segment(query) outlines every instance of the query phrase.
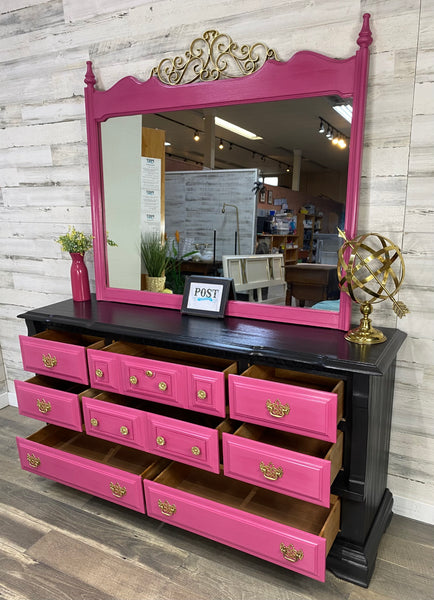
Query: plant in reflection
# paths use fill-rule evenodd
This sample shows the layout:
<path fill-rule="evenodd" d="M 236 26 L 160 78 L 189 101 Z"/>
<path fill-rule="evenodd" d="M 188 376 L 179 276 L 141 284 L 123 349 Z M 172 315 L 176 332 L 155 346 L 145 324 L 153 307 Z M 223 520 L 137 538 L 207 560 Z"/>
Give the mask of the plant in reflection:
<path fill-rule="evenodd" d="M 144 266 L 149 277 L 163 277 L 166 273 L 169 260 L 169 256 L 168 247 L 165 241 L 163 241 L 158 233 L 142 234 L 140 251 Z"/>
<path fill-rule="evenodd" d="M 175 240 L 172 240 L 166 271 L 166 287 L 172 290 L 176 294 L 182 294 L 184 290 L 185 278 L 181 270 L 182 261 L 196 253 L 196 251 L 192 251 L 182 254 L 180 251 L 180 235 L 178 229 L 175 233 Z"/>

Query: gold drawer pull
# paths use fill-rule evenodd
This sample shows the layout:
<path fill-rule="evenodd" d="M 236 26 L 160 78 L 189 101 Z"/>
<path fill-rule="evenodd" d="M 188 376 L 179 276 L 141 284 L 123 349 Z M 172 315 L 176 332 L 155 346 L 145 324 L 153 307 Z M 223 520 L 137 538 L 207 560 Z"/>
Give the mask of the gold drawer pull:
<path fill-rule="evenodd" d="M 156 441 L 157 445 L 162 446 L 164 446 L 166 442 L 165 438 L 162 436 L 158 436 L 156 439 Z"/>
<path fill-rule="evenodd" d="M 262 460 L 260 463 L 260 469 L 266 479 L 274 481 L 282 477 L 283 473 L 282 467 L 275 467 L 271 461 L 267 466 Z"/>
<path fill-rule="evenodd" d="M 120 433 L 123 435 L 128 435 L 129 433 L 129 431 L 127 427 L 125 426 L 121 426 L 120 429 Z"/>
<path fill-rule="evenodd" d="M 115 497 L 122 498 L 127 493 L 126 488 L 122 486 L 117 482 L 116 483 L 110 482 L 110 488 L 112 492 L 112 493 Z"/>
<path fill-rule="evenodd" d="M 199 447 L 195 446 L 194 445 L 191 449 L 192 454 L 196 456 L 199 456 L 201 453 L 201 451 Z"/>
<path fill-rule="evenodd" d="M 283 557 L 287 560 L 291 562 L 297 562 L 298 560 L 302 560 L 304 556 L 304 554 L 302 550 L 296 550 L 292 544 L 286 545 L 282 543 L 280 545 L 280 550 L 283 555 Z"/>
<path fill-rule="evenodd" d="M 45 399 L 37 399 L 37 407 L 39 411 L 40 412 L 44 414 L 48 413 L 51 409 L 51 403 L 48 401 L 43 400 Z"/>
<path fill-rule="evenodd" d="M 146 377 L 153 377 L 154 374 L 152 370 L 147 370 L 145 374 L 146 374 Z"/>
<path fill-rule="evenodd" d="M 266 403 L 266 407 L 270 415 L 277 418 L 282 418 L 290 412 L 290 408 L 288 404 L 282 404 L 278 399 L 274 402 L 268 399 Z"/>
<path fill-rule="evenodd" d="M 33 454 L 31 454 L 27 453 L 27 460 L 30 466 L 35 468 L 39 467 L 41 462 L 40 459 Z"/>
<path fill-rule="evenodd" d="M 90 424 L 95 427 L 97 427 L 99 424 L 98 420 L 95 418 L 91 418 L 90 420 Z"/>
<path fill-rule="evenodd" d="M 166 382 L 162 381 L 163 382 L 159 382 L 158 387 L 161 391 L 166 391 L 168 386 Z"/>
<path fill-rule="evenodd" d="M 56 366 L 57 364 L 57 358 L 48 353 L 49 354 L 43 354 L 42 357 L 43 364 L 48 368 L 52 368 Z"/>
<path fill-rule="evenodd" d="M 198 390 L 197 395 L 198 398 L 202 400 L 205 400 L 207 398 L 207 394 L 205 390 Z"/>
<path fill-rule="evenodd" d="M 129 380 L 132 385 L 136 385 L 138 382 L 138 381 L 137 377 L 133 375 L 129 377 Z"/>
<path fill-rule="evenodd" d="M 175 514 L 176 512 L 176 507 L 174 504 L 170 504 L 167 500 L 163 502 L 160 500 L 158 500 L 158 505 L 161 511 L 161 513 L 167 516 L 171 516 Z"/>
<path fill-rule="evenodd" d="M 95 373 L 96 377 L 101 378 L 102 378 L 104 374 L 102 370 L 100 369 L 96 369 Z"/>

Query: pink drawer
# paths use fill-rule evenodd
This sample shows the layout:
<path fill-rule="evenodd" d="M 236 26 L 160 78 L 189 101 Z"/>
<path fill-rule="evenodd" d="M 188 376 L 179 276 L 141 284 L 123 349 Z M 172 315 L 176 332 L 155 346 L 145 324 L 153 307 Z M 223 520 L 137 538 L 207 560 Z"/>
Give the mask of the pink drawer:
<path fill-rule="evenodd" d="M 88 375 L 86 353 L 86 348 L 92 346 L 103 346 L 103 341 L 94 337 L 51 330 L 47 330 L 35 336 L 19 336 L 20 341 L 23 364 L 25 370 L 61 379 L 66 379 L 74 382 L 88 384 Z"/>
<path fill-rule="evenodd" d="M 107 442 L 90 438 L 84 434 L 74 434 L 67 430 L 49 425 L 26 439 L 16 438 L 22 469 L 31 472 L 143 513 L 145 512 L 142 479 L 147 476 L 155 477 L 162 467 L 152 455 L 116 446 Z"/>
<path fill-rule="evenodd" d="M 187 376 L 187 408 L 203 413 L 224 417 L 226 413 L 226 387 L 225 372 L 219 372 L 186 366 Z"/>
<path fill-rule="evenodd" d="M 338 532 L 340 513 L 340 501 L 334 497 L 331 508 L 313 507 L 305 502 L 274 494 L 266 490 L 256 489 L 244 484 L 190 468 L 172 464 L 153 481 L 144 481 L 147 514 L 160 520 L 207 537 L 318 580 L 325 581 L 325 566 L 326 556 Z M 297 528 L 299 523 L 303 523 L 304 529 Z"/>
<path fill-rule="evenodd" d="M 237 373 L 236 364 L 228 360 L 140 345 L 131 343 L 116 342 L 100 350 L 88 350 L 90 382 L 94 388 L 167 404 L 207 414 L 226 417 L 226 385 L 228 373 Z"/>
<path fill-rule="evenodd" d="M 187 381 L 185 367 L 182 365 L 166 363 L 145 358 L 120 356 L 120 361 L 121 377 L 120 392 L 131 396 L 160 402 L 185 408 L 187 403 L 186 396 Z"/>
<path fill-rule="evenodd" d="M 259 366 L 251 366 L 243 375 L 229 375 L 229 398 L 230 414 L 232 418 L 333 442 L 336 442 L 337 423 L 342 417 L 343 396 L 344 386 L 342 381 L 335 379 L 311 375 L 306 375 L 285 370 Z"/>
<path fill-rule="evenodd" d="M 49 423 L 63 426 L 76 431 L 82 431 L 82 422 L 79 397 L 79 393 L 84 390 L 86 386 L 81 386 L 43 376 L 36 376 L 26 381 L 15 380 L 15 386 L 20 414 Z"/>
<path fill-rule="evenodd" d="M 243 425 L 234 435 L 223 433 L 224 474 L 228 476 L 281 493 L 326 507 L 330 507 L 330 486 L 342 466 L 343 434 L 339 430 L 336 444 L 287 433 L 273 431 L 250 425 Z"/>
<path fill-rule="evenodd" d="M 96 349 L 88 349 L 87 355 L 90 385 L 94 388 L 112 392 L 119 393 L 121 388 L 120 377 L 120 355 L 114 354 Z"/>
<path fill-rule="evenodd" d="M 121 406 L 115 403 L 107 401 L 107 394 L 101 394 L 93 398 L 87 397 L 85 393 L 82 400 L 83 406 L 83 413 L 86 432 L 90 435 L 100 438 L 110 440 L 131 447 L 143 450 L 146 450 L 146 412 L 125 406 Z"/>
<path fill-rule="evenodd" d="M 219 436 L 219 429 L 196 424 L 148 412 L 147 419 L 148 429 L 147 442 L 148 440 L 147 451 L 156 454 L 178 461 L 217 473 L 220 469 Z"/>

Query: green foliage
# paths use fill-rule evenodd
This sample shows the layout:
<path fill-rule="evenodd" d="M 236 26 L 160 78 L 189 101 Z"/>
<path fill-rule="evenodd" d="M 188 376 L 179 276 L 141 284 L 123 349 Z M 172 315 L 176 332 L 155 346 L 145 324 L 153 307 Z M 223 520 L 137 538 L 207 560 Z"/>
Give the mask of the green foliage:
<path fill-rule="evenodd" d="M 169 261 L 169 257 L 167 245 L 161 240 L 161 236 L 156 233 L 151 234 L 142 235 L 141 244 L 141 256 L 148 275 L 151 277 L 160 277 L 164 275 Z"/>
<path fill-rule="evenodd" d="M 78 253 L 83 255 L 88 250 L 92 248 L 93 243 L 93 239 L 92 234 L 86 235 L 82 232 L 77 231 L 73 226 L 70 226 L 67 233 L 58 237 L 55 241 L 61 245 L 62 250 L 71 253 Z"/>
<path fill-rule="evenodd" d="M 66 234 L 60 236 L 55 241 L 60 244 L 63 251 L 71 253 L 78 253 L 82 255 L 93 247 L 93 236 L 90 234 L 87 235 L 82 232 L 76 230 L 74 226 L 69 226 L 68 231 Z M 107 244 L 111 246 L 118 246 L 112 239 L 107 239 Z"/>
<path fill-rule="evenodd" d="M 176 245 L 174 240 L 172 243 L 171 254 L 169 257 L 166 269 L 166 287 L 172 290 L 176 294 L 182 294 L 184 290 L 185 276 L 181 272 L 181 262 L 191 255 L 195 254 L 195 251 L 190 252 L 180 255 L 179 248 L 179 234 L 177 230 L 176 235 Z"/>

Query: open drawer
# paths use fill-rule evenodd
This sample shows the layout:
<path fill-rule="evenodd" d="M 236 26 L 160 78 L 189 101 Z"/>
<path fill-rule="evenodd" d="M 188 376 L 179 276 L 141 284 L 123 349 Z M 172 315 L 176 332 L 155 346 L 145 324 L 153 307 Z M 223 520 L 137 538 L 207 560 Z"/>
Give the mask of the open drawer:
<path fill-rule="evenodd" d="M 73 333 L 54 330 L 47 330 L 32 336 L 19 336 L 24 370 L 27 371 L 84 384 L 89 384 L 86 349 L 91 348 L 103 347 L 104 342 L 101 338 Z"/>
<path fill-rule="evenodd" d="M 343 406 L 344 384 L 342 380 L 270 367 L 253 365 L 241 375 L 233 374 L 229 376 L 229 396 L 230 416 L 236 419 L 333 442 L 336 442 L 337 424 L 343 417 Z"/>
<path fill-rule="evenodd" d="M 160 405 L 116 394 L 89 389 L 82 395 L 85 430 L 90 435 L 139 449 L 218 473 L 220 468 L 221 456 L 220 448 L 222 431 L 233 432 L 235 428 L 226 420 L 209 415 L 203 415 L 184 410 Z"/>
<path fill-rule="evenodd" d="M 142 479 L 146 477 L 155 477 L 169 462 L 149 454 L 93 438 L 52 425 L 48 425 L 26 439 L 16 437 L 21 466 L 25 470 L 42 476 L 143 513 L 145 512 Z"/>
<path fill-rule="evenodd" d="M 79 396 L 86 389 L 85 385 L 77 384 L 40 375 L 36 375 L 26 381 L 14 380 L 19 411 L 22 415 L 78 431 L 82 431 L 82 421 Z"/>
<path fill-rule="evenodd" d="M 317 506 L 234 480 L 181 465 L 173 463 L 153 480 L 144 480 L 147 512 L 150 516 L 207 537 L 321 581 L 325 581 L 325 567 L 326 557 L 339 530 L 340 512 L 340 500 L 333 495 L 330 509 Z"/>
<path fill-rule="evenodd" d="M 88 351 L 89 372 L 92 387 L 102 390 L 115 392 L 200 412 L 224 417 L 226 412 L 226 382 L 228 374 L 237 372 L 236 364 L 229 360 L 123 342 L 116 342 L 101 349 L 92 349 Z"/>
<path fill-rule="evenodd" d="M 325 441 L 280 431 L 272 430 L 249 424 L 244 424 L 232 435 L 227 433 L 223 434 L 224 473 L 228 476 L 281 493 L 323 506 L 330 507 L 330 487 L 342 465 L 343 447 L 343 433 L 339 430 L 335 444 Z"/>

